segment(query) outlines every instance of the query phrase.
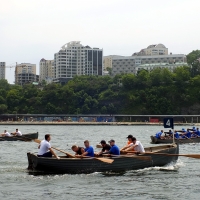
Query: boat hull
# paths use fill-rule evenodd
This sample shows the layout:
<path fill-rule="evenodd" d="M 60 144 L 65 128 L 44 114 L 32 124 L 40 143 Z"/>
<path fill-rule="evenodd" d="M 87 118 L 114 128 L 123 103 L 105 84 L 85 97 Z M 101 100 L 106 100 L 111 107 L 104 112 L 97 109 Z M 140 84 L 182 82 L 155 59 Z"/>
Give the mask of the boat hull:
<path fill-rule="evenodd" d="M 173 143 L 173 139 L 159 139 L 154 136 L 150 136 L 151 140 L 151 143 L 156 144 L 169 144 Z M 194 138 L 186 139 L 188 138 L 184 139 L 175 139 L 175 143 L 183 144 L 188 143 L 200 143 L 200 137 L 196 138 Z"/>
<path fill-rule="evenodd" d="M 91 158 L 86 158 L 82 159 L 78 158 L 62 158 L 59 160 L 55 158 L 51 158 L 37 157 L 37 155 L 31 153 L 27 153 L 28 161 L 29 164 L 28 169 L 31 170 L 37 170 L 48 173 L 62 173 L 78 174 L 82 173 L 105 172 L 122 172 L 130 170 L 136 170 L 156 166 L 163 166 L 178 159 L 178 156 L 155 155 L 141 155 L 129 157 L 124 157 L 123 155 L 118 157 L 110 157 L 115 161 L 111 164 L 110 164 Z M 168 145 L 169 147 L 162 150 L 157 151 L 158 153 L 177 154 L 179 153 L 179 149 L 178 145 Z M 150 148 L 147 149 L 149 153 L 153 147 L 149 147 Z"/>
<path fill-rule="evenodd" d="M 38 132 L 36 133 L 23 134 L 22 136 L 9 136 L 11 137 L 7 136 L 3 136 L 3 138 L 1 135 L 0 140 L 1 141 L 31 141 L 33 139 L 38 139 Z"/>

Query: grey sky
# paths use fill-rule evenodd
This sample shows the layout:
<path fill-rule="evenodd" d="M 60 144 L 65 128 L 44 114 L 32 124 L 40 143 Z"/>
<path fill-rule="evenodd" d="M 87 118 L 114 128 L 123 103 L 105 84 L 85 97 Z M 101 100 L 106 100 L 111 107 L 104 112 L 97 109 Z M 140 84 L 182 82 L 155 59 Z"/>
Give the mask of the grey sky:
<path fill-rule="evenodd" d="M 200 41 L 199 39 L 200 31 L 199 21 L 200 17 L 200 0 L 100 0 L 102 1 L 91 0 L 0 0 L 0 61 L 4 62 L 8 65 L 13 65 L 16 63 L 29 62 L 37 65 L 37 71 L 39 74 L 39 62 L 41 58 L 49 59 L 53 59 L 54 53 L 59 51 L 60 47 L 64 44 L 73 40 L 81 41 L 82 45 L 87 45 L 104 49 L 104 55 L 114 54 L 123 55 L 129 55 L 151 44 L 163 43 L 172 53 L 182 53 L 186 54 L 194 50 L 199 49 Z M 8 68 L 6 72 L 6 77 L 10 83 L 14 81 L 14 68 Z"/>

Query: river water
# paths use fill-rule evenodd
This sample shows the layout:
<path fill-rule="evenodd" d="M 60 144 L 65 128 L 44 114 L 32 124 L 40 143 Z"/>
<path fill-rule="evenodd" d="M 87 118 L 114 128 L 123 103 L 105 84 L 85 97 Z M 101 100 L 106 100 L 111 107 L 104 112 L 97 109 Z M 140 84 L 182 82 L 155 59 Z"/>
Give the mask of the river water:
<path fill-rule="evenodd" d="M 68 174 L 60 175 L 30 175 L 26 169 L 28 165 L 26 154 L 28 152 L 38 152 L 37 148 L 38 144 L 34 142 L 8 142 L 2 141 L 0 145 L 0 200 L 19 200 L 31 200 L 68 199 L 72 200 L 81 199 L 132 199 L 137 200 L 141 199 L 150 200 L 156 199 L 175 200 L 191 199 L 193 200 L 200 199 L 200 159 L 193 159 L 184 157 L 180 157 L 176 164 L 172 163 L 167 166 L 150 168 L 134 171 L 129 171 L 123 174 L 105 174 L 99 173 L 72 175 Z M 83 146 L 83 141 L 88 139 L 94 148 L 102 139 L 108 140 L 115 139 L 117 145 L 120 147 L 124 146 L 126 142 L 126 138 L 128 134 L 133 134 L 136 138 L 142 142 L 145 147 L 149 146 L 153 146 L 150 142 L 150 136 L 161 129 L 161 126 L 71 126 L 41 126 L 37 125 L 33 126 L 0 126 L 2 132 L 5 129 L 12 133 L 17 127 L 23 133 L 39 132 L 39 139 L 43 139 L 44 135 L 48 133 L 52 135 L 51 145 L 63 149 L 72 153 L 70 149 L 71 145 L 75 144 Z M 182 144 L 180 147 L 180 153 L 200 153 L 200 144 Z M 179 129 L 183 127 L 175 127 Z M 58 155 L 61 155 L 58 151 Z"/>

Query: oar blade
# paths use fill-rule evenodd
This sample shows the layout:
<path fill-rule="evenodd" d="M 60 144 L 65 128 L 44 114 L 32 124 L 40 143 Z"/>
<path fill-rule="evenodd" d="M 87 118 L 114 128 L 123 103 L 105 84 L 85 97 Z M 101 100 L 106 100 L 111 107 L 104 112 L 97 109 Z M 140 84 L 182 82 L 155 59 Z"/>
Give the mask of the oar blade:
<path fill-rule="evenodd" d="M 34 139 L 34 143 L 35 142 L 40 144 L 41 142 L 42 141 L 38 139 Z"/>
<path fill-rule="evenodd" d="M 114 160 L 113 159 L 103 158 L 96 158 L 97 160 L 107 163 L 112 164 Z"/>

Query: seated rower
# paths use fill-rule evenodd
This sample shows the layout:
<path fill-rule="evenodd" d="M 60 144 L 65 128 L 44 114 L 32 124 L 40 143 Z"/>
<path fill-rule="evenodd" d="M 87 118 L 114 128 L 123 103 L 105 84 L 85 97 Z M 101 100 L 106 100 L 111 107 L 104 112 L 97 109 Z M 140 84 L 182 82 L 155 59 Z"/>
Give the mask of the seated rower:
<path fill-rule="evenodd" d="M 200 136 L 200 132 L 198 127 L 195 132 L 193 132 L 196 136 L 194 137 L 199 137 Z"/>
<path fill-rule="evenodd" d="M 191 138 L 191 132 L 189 130 L 189 128 L 188 128 L 186 133 L 185 133 L 181 136 L 184 138 Z"/>
<path fill-rule="evenodd" d="M 110 154 L 115 155 L 120 155 L 120 150 L 118 146 L 116 145 L 115 144 L 115 140 L 112 139 L 109 141 L 111 148 L 109 151 L 101 153 L 103 154 L 101 155 L 107 154 L 108 155 L 112 155 Z"/>
<path fill-rule="evenodd" d="M 38 145 L 39 151 L 37 156 L 40 157 L 52 157 L 53 154 L 57 159 L 60 159 L 60 157 L 58 157 L 52 149 L 50 143 L 51 138 L 50 134 L 46 134 L 45 136 L 45 140 L 42 140 L 39 146 Z"/>
<path fill-rule="evenodd" d="M 179 137 L 179 133 L 175 130 L 174 134 L 174 138 L 177 139 L 181 138 Z"/>
<path fill-rule="evenodd" d="M 12 135 L 8 132 L 6 131 L 8 130 L 4 130 L 4 133 L 0 134 L 0 136 L 6 137 L 5 136 L 11 137 L 10 136 Z"/>
<path fill-rule="evenodd" d="M 128 135 L 127 140 L 128 138 L 127 145 L 128 145 L 132 143 L 131 137 L 132 139 L 133 135 Z"/>
<path fill-rule="evenodd" d="M 75 155 L 82 155 L 85 151 L 83 147 L 80 147 L 76 145 L 74 145 L 70 148 L 75 152 Z"/>
<path fill-rule="evenodd" d="M 94 157 L 94 150 L 92 146 L 91 147 L 88 140 L 85 140 L 84 143 L 85 147 L 84 151 L 86 152 L 84 152 L 80 155 L 76 155 L 76 157 L 84 157 L 85 156 Z"/>
<path fill-rule="evenodd" d="M 158 139 L 163 139 L 163 137 L 161 136 L 163 132 L 163 130 L 161 130 L 161 131 L 156 133 L 155 137 Z"/>
<path fill-rule="evenodd" d="M 95 155 L 102 155 L 103 152 L 108 152 L 111 148 L 112 147 L 108 144 L 107 144 L 105 140 L 101 140 L 100 144 L 101 144 L 103 148 L 102 149 L 98 154 Z"/>
<path fill-rule="evenodd" d="M 21 130 L 20 132 L 17 128 L 16 130 L 17 131 L 11 134 L 18 136 L 22 136 Z"/>
<path fill-rule="evenodd" d="M 132 139 L 133 144 L 131 145 L 129 146 L 131 147 L 126 148 L 126 151 L 135 151 L 135 153 L 145 153 L 144 147 L 143 146 L 139 140 L 138 142 L 134 136 Z"/>

